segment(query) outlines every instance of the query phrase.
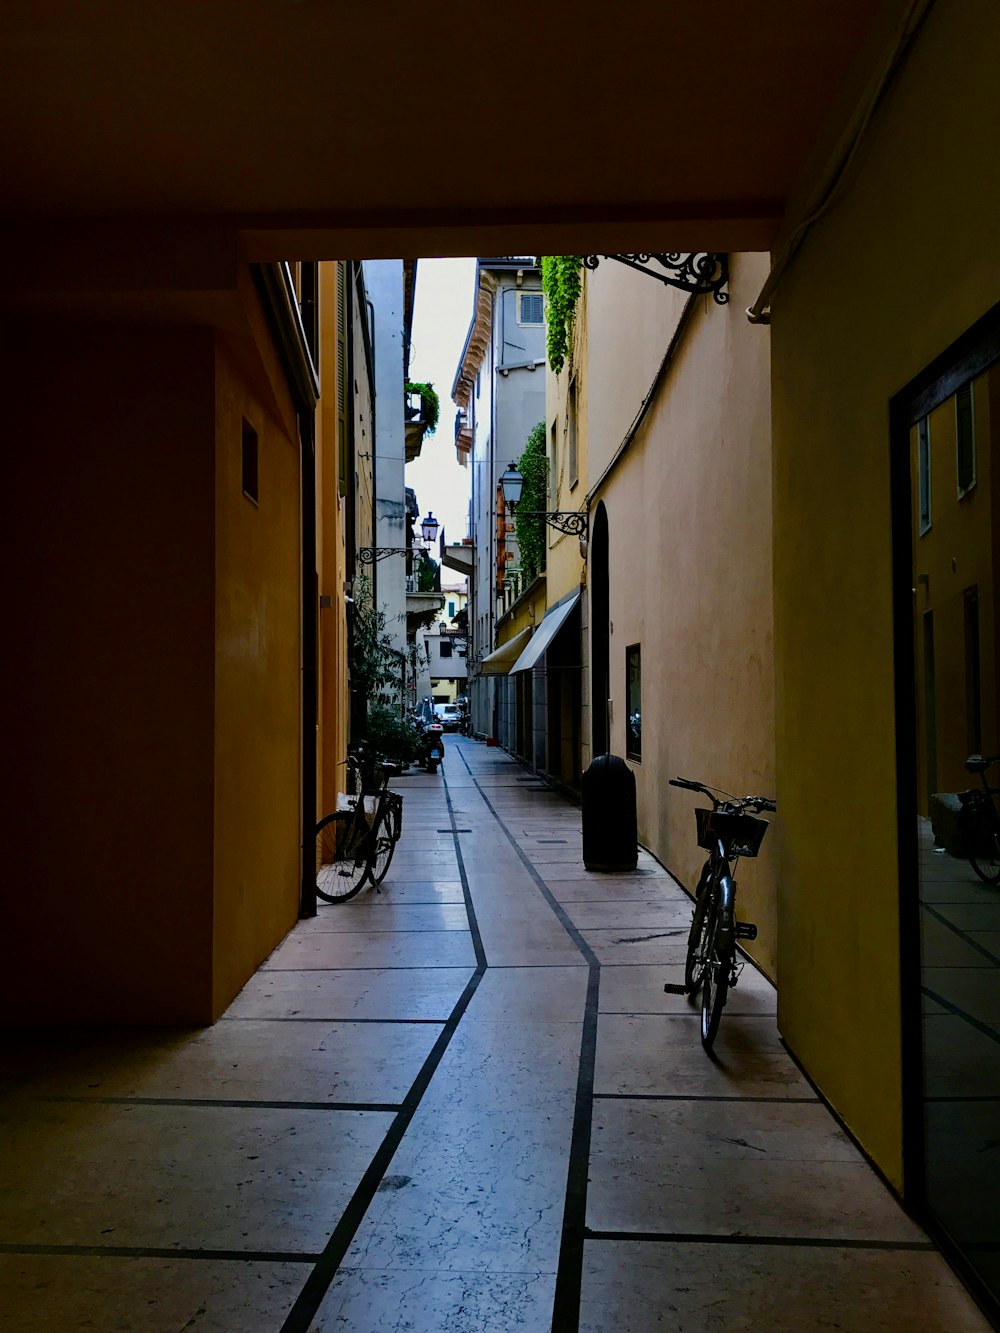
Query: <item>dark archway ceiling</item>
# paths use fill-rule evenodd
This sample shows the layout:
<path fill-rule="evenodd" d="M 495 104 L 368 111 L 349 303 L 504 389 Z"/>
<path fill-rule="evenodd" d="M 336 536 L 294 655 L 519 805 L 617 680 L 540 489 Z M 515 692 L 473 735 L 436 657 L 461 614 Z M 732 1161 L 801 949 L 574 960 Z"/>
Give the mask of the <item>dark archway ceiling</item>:
<path fill-rule="evenodd" d="M 266 250 L 269 236 L 303 238 L 305 250 L 324 250 L 329 233 L 410 229 L 446 249 L 455 230 L 484 243 L 457 247 L 481 254 L 500 228 L 623 223 L 629 236 L 644 224 L 676 223 L 676 233 L 705 235 L 704 248 L 759 248 L 772 238 L 792 184 L 884 6 L 869 0 L 632 0 L 587 20 L 575 7 L 540 4 L 521 9 L 452 3 L 343 5 L 336 0 L 51 0 L 7 8 L 2 33 L 0 208 L 8 218 L 214 217 L 234 221 Z"/>

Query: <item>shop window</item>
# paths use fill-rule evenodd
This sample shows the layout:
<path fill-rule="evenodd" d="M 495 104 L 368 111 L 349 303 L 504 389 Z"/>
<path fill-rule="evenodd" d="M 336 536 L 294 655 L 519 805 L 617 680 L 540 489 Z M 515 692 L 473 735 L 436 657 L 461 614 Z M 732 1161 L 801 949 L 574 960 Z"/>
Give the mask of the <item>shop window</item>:
<path fill-rule="evenodd" d="M 255 506 L 259 504 L 259 450 L 257 433 L 244 418 L 242 424 L 242 492 Z"/>
<path fill-rule="evenodd" d="M 626 742 L 626 757 L 635 760 L 641 760 L 642 746 L 641 706 L 641 645 L 632 645 L 626 648 L 626 685 L 627 707 Z"/>

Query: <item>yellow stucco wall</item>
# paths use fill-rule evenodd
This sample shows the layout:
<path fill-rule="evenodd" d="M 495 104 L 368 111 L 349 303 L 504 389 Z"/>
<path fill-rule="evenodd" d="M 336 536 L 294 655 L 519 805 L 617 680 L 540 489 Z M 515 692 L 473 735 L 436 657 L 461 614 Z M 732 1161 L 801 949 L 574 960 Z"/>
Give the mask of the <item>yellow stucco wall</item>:
<path fill-rule="evenodd" d="M 3 357 L 9 384 L 18 386 L 6 403 L 8 496 L 5 517 L 6 613 L 18 627 L 17 644 L 5 663 L 9 708 L 4 743 L 8 780 L 4 881 L 3 1021 L 12 1023 L 197 1022 L 210 1016 L 212 936 L 214 557 L 214 339 L 210 331 L 190 328 L 111 327 L 65 320 L 34 325 L 6 316 Z"/>
<path fill-rule="evenodd" d="M 317 470 L 317 553 L 318 593 L 330 603 L 319 608 L 317 817 L 335 809 L 337 793 L 345 788 L 343 761 L 346 756 L 348 706 L 344 582 L 346 577 L 342 503 L 338 483 L 339 436 L 338 432 L 337 263 L 320 264 L 320 377 L 322 390 L 317 412 L 316 460 Z"/>
<path fill-rule="evenodd" d="M 216 490 L 215 854 L 213 1012 L 217 1015 L 296 920 L 299 898 L 300 686 L 299 453 L 294 415 L 288 409 L 279 417 L 220 341 L 216 361 Z M 255 506 L 242 491 L 242 431 L 244 419 L 257 431 L 259 447 L 259 503 Z"/>
<path fill-rule="evenodd" d="M 625 756 L 626 648 L 639 644 L 642 664 L 642 759 L 631 763 L 636 779 L 640 840 L 692 889 L 706 855 L 696 847 L 694 809 L 699 800 L 667 785 L 671 776 L 682 775 L 736 792 L 777 795 L 773 761 L 773 665 L 770 527 L 769 335 L 767 329 L 748 326 L 743 312 L 767 274 L 766 256 L 732 256 L 728 306 L 699 298 L 678 343 L 674 361 L 632 446 L 596 496 L 607 508 L 609 526 L 611 751 Z M 649 390 L 687 300 L 644 277 L 610 266 L 592 279 L 589 298 L 590 371 L 588 386 L 591 485 L 596 484 Z M 775 900 L 775 844 L 780 812 L 757 860 L 740 863 L 739 915 L 760 927 L 753 953 L 772 977 L 778 970 Z"/>
<path fill-rule="evenodd" d="M 1000 297 L 1000 191 L 984 188 L 984 163 L 994 162 L 1000 127 L 1000 93 L 995 56 L 1000 44 L 1000 10 L 989 0 L 951 0 L 934 6 L 865 141 L 849 189 L 811 232 L 773 300 L 774 537 L 779 835 L 779 1021 L 785 1039 L 869 1153 L 897 1186 L 902 1180 L 894 709 L 888 431 L 888 400 Z"/>

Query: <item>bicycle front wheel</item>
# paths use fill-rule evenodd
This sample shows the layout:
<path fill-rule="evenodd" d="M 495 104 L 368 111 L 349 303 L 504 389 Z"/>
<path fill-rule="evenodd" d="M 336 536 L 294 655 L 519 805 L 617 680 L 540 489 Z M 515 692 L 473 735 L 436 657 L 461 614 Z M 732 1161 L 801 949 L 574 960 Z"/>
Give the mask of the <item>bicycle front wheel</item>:
<path fill-rule="evenodd" d="M 325 817 L 316 827 L 316 892 L 324 901 L 336 904 L 352 899 L 363 887 L 368 871 L 368 859 L 364 841 L 354 812 L 339 811 Z"/>
<path fill-rule="evenodd" d="M 992 885 L 1000 884 L 1000 835 L 994 832 L 987 835 L 985 845 L 990 849 L 988 855 L 969 857 L 970 863 L 975 873 L 985 882 Z"/>
<path fill-rule="evenodd" d="M 393 855 L 396 841 L 394 816 L 391 808 L 387 807 L 383 811 L 374 830 L 371 856 L 368 864 L 369 874 L 373 885 L 379 885 L 384 879 Z"/>
<path fill-rule="evenodd" d="M 729 986 L 729 980 L 732 972 L 733 958 L 729 951 L 719 951 L 718 940 L 721 915 L 716 905 L 711 914 L 708 949 L 702 984 L 701 1037 L 705 1051 L 711 1051 L 717 1034 Z"/>
<path fill-rule="evenodd" d="M 708 952 L 709 941 L 710 911 L 714 896 L 711 882 L 710 863 L 706 862 L 697 890 L 693 917 L 688 939 L 684 983 L 688 996 L 696 994 L 702 984 Z"/>

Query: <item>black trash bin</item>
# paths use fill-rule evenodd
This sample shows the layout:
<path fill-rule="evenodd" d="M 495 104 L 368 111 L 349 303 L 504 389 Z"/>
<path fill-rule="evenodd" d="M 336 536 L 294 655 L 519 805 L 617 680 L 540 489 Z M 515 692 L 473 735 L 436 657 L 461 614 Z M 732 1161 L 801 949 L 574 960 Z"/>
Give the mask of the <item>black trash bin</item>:
<path fill-rule="evenodd" d="M 637 867 L 637 834 L 636 787 L 634 774 L 622 758 L 606 753 L 594 759 L 583 774 L 581 784 L 582 804 L 583 859 L 588 871 L 630 871 Z"/>

